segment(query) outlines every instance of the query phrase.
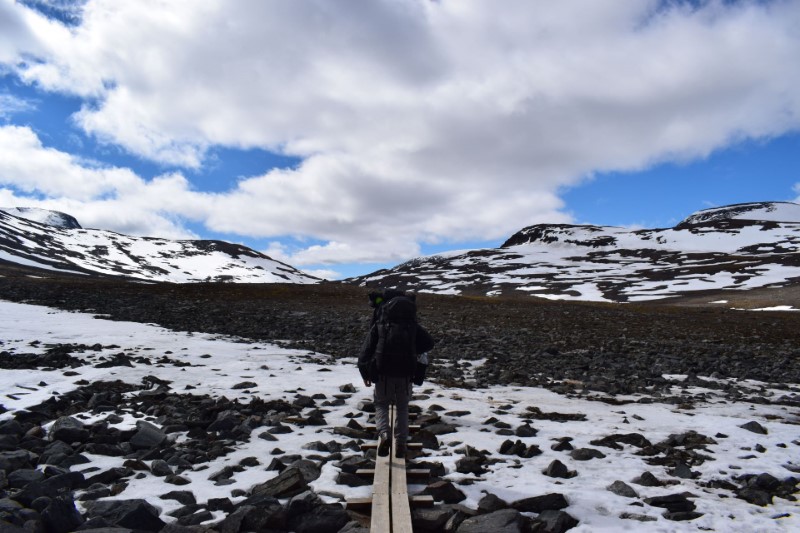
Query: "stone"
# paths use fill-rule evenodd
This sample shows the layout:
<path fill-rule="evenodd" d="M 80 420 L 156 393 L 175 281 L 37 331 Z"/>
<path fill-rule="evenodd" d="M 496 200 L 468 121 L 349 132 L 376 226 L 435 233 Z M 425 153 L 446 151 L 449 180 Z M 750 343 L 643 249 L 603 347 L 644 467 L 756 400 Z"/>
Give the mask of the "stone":
<path fill-rule="evenodd" d="M 73 490 L 83 485 L 85 481 L 84 475 L 79 472 L 69 472 L 65 474 L 58 475 L 38 481 L 32 482 L 27 485 L 18 493 L 13 498 L 24 505 L 29 506 L 35 499 L 45 496 L 50 498 L 54 498 L 65 492 Z"/>
<path fill-rule="evenodd" d="M 66 533 L 74 531 L 85 522 L 76 507 L 71 495 L 62 495 L 52 499 L 50 503 L 41 513 L 42 522 L 48 532 L 57 533 Z"/>
<path fill-rule="evenodd" d="M 74 442 L 79 442 L 84 443 L 89 439 L 90 433 L 85 427 L 83 423 L 75 418 L 67 416 L 64 416 L 59 418 L 54 422 L 49 431 L 49 437 L 51 441 L 58 440 L 70 444 Z"/>
<path fill-rule="evenodd" d="M 279 501 L 273 498 L 262 500 L 256 506 L 244 503 L 238 507 L 224 519 L 213 526 L 214 530 L 220 533 L 237 533 L 241 531 L 258 531 L 271 529 L 276 530 L 283 530 L 286 523 L 285 511 Z"/>
<path fill-rule="evenodd" d="M 337 475 L 336 479 L 336 483 L 342 485 L 353 487 L 372 485 L 372 481 L 371 481 L 352 473 L 342 471 Z"/>
<path fill-rule="evenodd" d="M 159 477 L 163 477 L 168 476 L 174 474 L 172 469 L 165 460 L 157 459 L 153 460 L 150 466 L 150 470 L 153 475 Z"/>
<path fill-rule="evenodd" d="M 569 505 L 566 499 L 562 494 L 556 493 L 550 493 L 545 495 L 525 498 L 512 502 L 511 507 L 520 512 L 527 512 L 540 513 L 547 510 L 559 510 L 565 508 Z"/>
<path fill-rule="evenodd" d="M 453 485 L 451 481 L 440 480 L 430 484 L 424 489 L 423 494 L 432 495 L 435 501 L 441 501 L 447 504 L 452 504 L 460 502 L 467 498 L 465 494 Z"/>
<path fill-rule="evenodd" d="M 141 499 L 134 499 L 130 500 L 104 500 L 85 503 L 86 514 L 87 518 L 102 518 L 112 525 L 130 529 L 156 532 L 161 530 L 165 524 L 159 517 L 159 511 L 145 500 Z"/>
<path fill-rule="evenodd" d="M 174 500 L 184 505 L 196 504 L 196 500 L 194 494 L 190 491 L 171 491 L 158 497 L 163 500 Z"/>
<path fill-rule="evenodd" d="M 289 467 L 270 480 L 254 487 L 252 491 L 253 495 L 262 495 L 271 496 L 277 498 L 285 498 L 293 496 L 307 490 L 308 484 L 300 469 L 296 467 Z"/>
<path fill-rule="evenodd" d="M 688 499 L 686 495 L 682 494 L 672 494 L 670 495 L 660 496 L 649 498 L 645 498 L 644 502 L 651 506 L 663 508 L 673 513 L 694 511 L 696 505 Z"/>
<path fill-rule="evenodd" d="M 597 450 L 589 448 L 580 448 L 574 450 L 570 452 L 570 456 L 574 459 L 578 461 L 586 461 L 597 458 L 606 458 L 605 454 Z"/>
<path fill-rule="evenodd" d="M 480 499 L 478 503 L 477 508 L 479 514 L 488 514 L 503 509 L 509 508 L 508 503 L 492 493 L 488 493 Z"/>
<path fill-rule="evenodd" d="M 416 509 L 412 511 L 412 527 L 414 531 L 438 532 L 443 530 L 445 525 L 456 512 L 456 510 L 449 506 L 439 506 L 439 507 Z"/>
<path fill-rule="evenodd" d="M 18 469 L 8 474 L 7 479 L 7 485 L 12 488 L 22 488 L 32 482 L 44 480 L 45 476 L 42 471 L 35 469 Z"/>
<path fill-rule="evenodd" d="M 768 430 L 763 426 L 759 422 L 752 421 L 739 426 L 741 428 L 751 432 L 763 435 L 768 435 Z"/>
<path fill-rule="evenodd" d="M 10 473 L 19 469 L 29 469 L 33 468 L 31 453 L 25 450 L 15 450 L 13 451 L 0 452 L 0 470 Z"/>
<path fill-rule="evenodd" d="M 541 531 L 536 527 L 544 527 L 540 530 L 544 533 L 563 533 L 577 526 L 579 521 L 564 511 L 556 510 L 546 510 L 539 514 L 533 521 L 533 531 Z"/>
<path fill-rule="evenodd" d="M 428 425 L 424 429 L 434 435 L 441 435 L 453 433 L 457 432 L 457 427 L 454 425 L 445 423 L 441 422 L 443 423 L 439 423 Z"/>
<path fill-rule="evenodd" d="M 458 527 L 457 533 L 521 533 L 525 531 L 520 513 L 513 509 L 504 509 L 491 513 L 477 516 L 465 519 Z"/>
<path fill-rule="evenodd" d="M 659 480 L 650 472 L 646 471 L 641 475 L 634 479 L 630 482 L 643 486 L 652 487 L 658 487 L 663 486 L 666 484 Z"/>
<path fill-rule="evenodd" d="M 516 429 L 515 434 L 518 437 L 524 438 L 533 437 L 537 435 L 538 431 L 534 428 L 528 424 L 523 424 Z"/>
<path fill-rule="evenodd" d="M 296 516 L 289 520 L 290 528 L 297 533 L 337 533 L 350 521 L 350 517 L 346 510 L 339 504 L 323 504 L 315 507 L 309 512 Z"/>
<path fill-rule="evenodd" d="M 558 460 L 553 460 L 543 472 L 543 474 L 549 477 L 568 479 L 577 476 L 577 472 L 568 470 L 568 467 Z"/>
<path fill-rule="evenodd" d="M 622 481 L 621 480 L 617 480 L 607 487 L 606 489 L 615 494 L 623 497 L 632 498 L 638 498 L 638 493 L 634 489 Z"/>
<path fill-rule="evenodd" d="M 137 422 L 137 431 L 130 440 L 130 445 L 137 450 L 146 450 L 158 447 L 167 440 L 167 435 L 161 429 L 150 423 L 141 420 Z"/>
<path fill-rule="evenodd" d="M 423 448 L 433 450 L 437 450 L 441 447 L 438 439 L 435 434 L 431 432 L 426 429 L 421 429 L 417 432 L 411 437 L 409 441 L 415 443 L 421 444 Z"/>

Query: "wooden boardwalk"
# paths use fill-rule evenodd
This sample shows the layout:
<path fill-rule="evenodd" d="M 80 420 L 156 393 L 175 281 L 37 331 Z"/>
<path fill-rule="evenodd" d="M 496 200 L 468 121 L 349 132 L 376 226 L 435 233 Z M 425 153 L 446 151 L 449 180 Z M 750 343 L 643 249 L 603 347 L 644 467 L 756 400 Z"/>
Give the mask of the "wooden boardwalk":
<path fill-rule="evenodd" d="M 422 477 L 429 475 L 429 470 L 416 470 L 408 471 L 405 457 L 395 458 L 394 439 L 391 439 L 390 453 L 386 457 L 375 456 L 375 470 L 360 470 L 358 475 L 373 476 L 372 496 L 368 498 L 348 501 L 347 505 L 348 509 L 354 509 L 371 510 L 371 522 L 370 529 L 371 533 L 412 533 L 411 505 L 428 506 L 434 504 L 431 496 L 410 496 L 408 492 L 407 476 Z M 394 424 L 395 412 L 392 404 L 389 415 L 391 423 Z M 377 442 L 362 446 L 365 450 L 377 448 Z M 409 449 L 421 448 L 409 442 Z M 392 426 L 390 433 L 394 431 Z"/>

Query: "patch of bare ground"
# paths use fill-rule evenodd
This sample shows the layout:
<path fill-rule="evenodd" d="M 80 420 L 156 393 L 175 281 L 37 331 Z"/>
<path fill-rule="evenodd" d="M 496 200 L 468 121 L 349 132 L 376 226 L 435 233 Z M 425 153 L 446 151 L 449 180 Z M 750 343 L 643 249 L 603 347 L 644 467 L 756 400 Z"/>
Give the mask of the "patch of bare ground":
<path fill-rule="evenodd" d="M 800 309 L 800 282 L 784 287 L 773 287 L 736 291 L 705 291 L 691 295 L 655 301 L 650 305 L 661 305 L 699 307 L 709 306 L 714 307 L 722 306 L 741 309 L 760 309 L 781 306 L 790 306 L 796 309 Z"/>
<path fill-rule="evenodd" d="M 689 300 L 643 304 L 603 304 L 556 302 L 524 296 L 512 297 L 418 295 L 420 321 L 438 341 L 434 353 L 433 377 L 446 384 L 477 387 L 497 383 L 555 387 L 560 382 L 578 383 L 580 387 L 612 394 L 637 392 L 670 385 L 662 375 L 675 374 L 745 378 L 769 382 L 800 383 L 800 313 L 757 313 L 730 310 L 734 305 L 699 305 L 706 300 L 744 298 L 741 293 L 729 293 L 698 296 L 696 304 Z M 251 284 L 157 284 L 51 274 L 0 268 L 0 298 L 104 315 L 112 319 L 154 323 L 176 330 L 229 334 L 344 357 L 356 356 L 369 326 L 371 314 L 365 288 L 338 283 L 314 285 Z M 751 295 L 753 306 L 774 293 L 762 291 Z"/>

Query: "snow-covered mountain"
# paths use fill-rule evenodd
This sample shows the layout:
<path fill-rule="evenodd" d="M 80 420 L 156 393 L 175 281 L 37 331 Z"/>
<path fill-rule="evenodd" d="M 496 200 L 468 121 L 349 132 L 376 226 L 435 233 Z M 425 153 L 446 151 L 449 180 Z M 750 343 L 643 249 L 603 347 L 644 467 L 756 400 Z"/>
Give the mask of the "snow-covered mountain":
<path fill-rule="evenodd" d="M 607 301 L 638 301 L 658 299 L 708 290 L 772 287 L 800 282 L 800 205 L 786 202 L 761 202 L 734 205 L 699 211 L 672 228 L 639 230 L 591 225 L 540 224 L 524 228 L 512 236 L 499 248 L 450 253 L 415 259 L 388 270 L 382 270 L 350 281 L 371 286 L 398 287 L 445 294 L 479 294 L 524 293 L 552 299 Z"/>
<path fill-rule="evenodd" d="M 88 275 L 120 276 L 139 280 L 177 282 L 216 282 L 221 281 L 263 283 L 316 283 L 318 279 L 244 246 L 213 240 L 175 240 L 130 236 L 102 230 L 82 228 L 76 219 L 64 213 L 30 208 L 0 209 L 0 263 L 4 262 L 47 270 Z"/>

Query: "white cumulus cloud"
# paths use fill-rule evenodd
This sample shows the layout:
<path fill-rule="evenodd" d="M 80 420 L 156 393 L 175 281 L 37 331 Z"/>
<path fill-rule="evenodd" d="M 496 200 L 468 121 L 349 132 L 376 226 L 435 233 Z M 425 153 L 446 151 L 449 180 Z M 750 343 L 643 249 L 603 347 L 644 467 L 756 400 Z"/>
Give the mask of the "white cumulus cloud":
<path fill-rule="evenodd" d="M 741 139 L 773 137 L 800 128 L 800 3 L 787 0 L 756 2 L 630 0 L 534 1 L 329 0 L 234 2 L 219 0 L 136 1 L 96 0 L 82 1 L 81 21 L 67 28 L 9 0 L 0 0 L 2 30 L 0 60 L 27 82 L 87 99 L 75 120 L 89 135 L 155 161 L 202 170 L 207 151 L 213 147 L 260 148 L 302 157 L 299 167 L 245 178 L 233 189 L 212 195 L 194 191 L 185 177 L 146 182 L 118 168 L 90 172 L 64 155 L 39 146 L 25 131 L 8 132 L 12 140 L 45 155 L 33 184 L 21 184 L 25 170 L 10 164 L 0 183 L 83 204 L 89 214 L 109 205 L 104 193 L 131 204 L 130 211 L 160 232 L 164 223 L 179 232 L 182 218 L 200 222 L 212 230 L 263 238 L 291 235 L 323 242 L 289 254 L 296 264 L 394 260 L 418 253 L 420 243 L 499 238 L 531 222 L 570 222 L 559 195 L 563 188 L 578 185 L 596 172 L 638 170 L 658 162 L 699 158 Z"/>

